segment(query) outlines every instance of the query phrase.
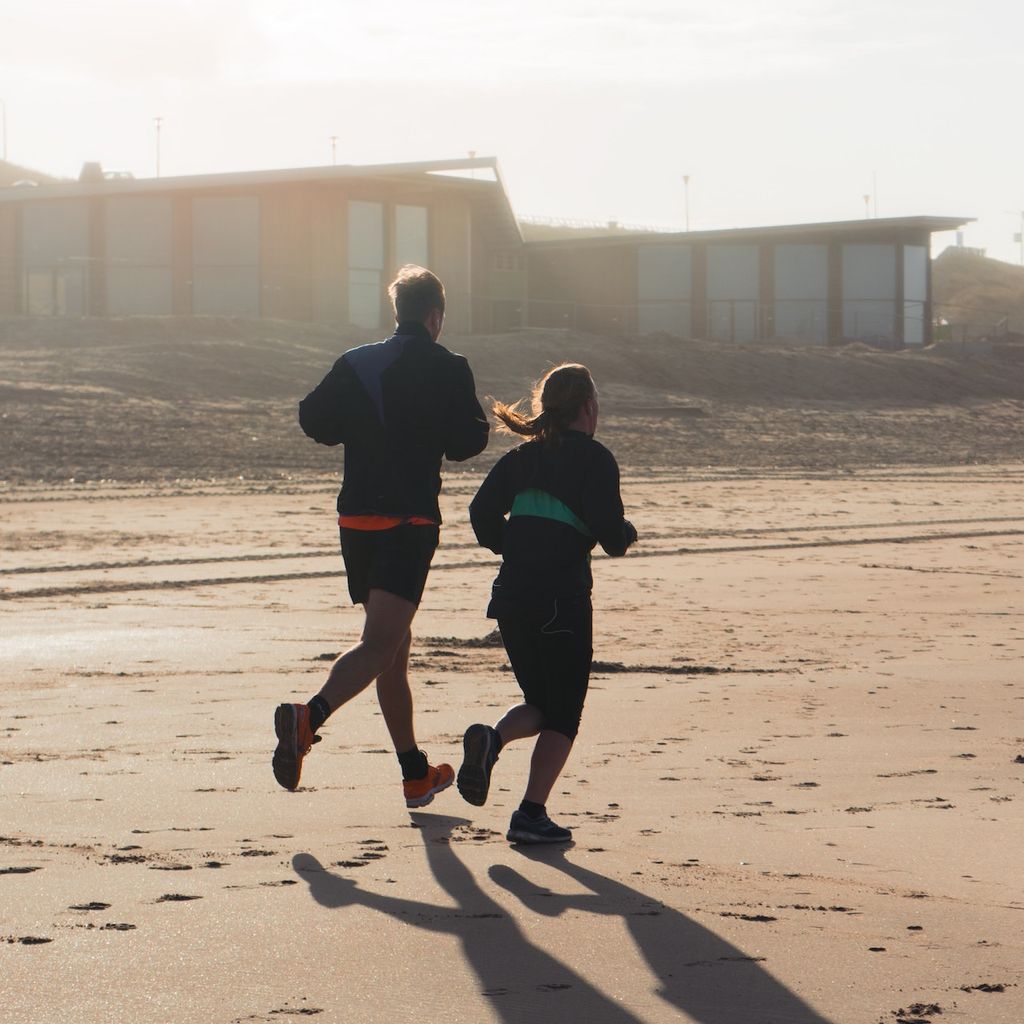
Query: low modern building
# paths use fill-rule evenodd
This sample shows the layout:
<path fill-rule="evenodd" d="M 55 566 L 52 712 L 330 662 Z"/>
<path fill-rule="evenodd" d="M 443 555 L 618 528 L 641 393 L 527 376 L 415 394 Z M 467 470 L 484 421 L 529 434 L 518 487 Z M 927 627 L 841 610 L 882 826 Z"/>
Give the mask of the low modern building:
<path fill-rule="evenodd" d="M 702 232 L 557 239 L 531 242 L 526 245 L 525 320 L 532 325 L 567 326 L 603 333 L 644 334 L 654 332 L 739 342 L 785 339 L 821 344 L 846 340 L 861 340 L 888 346 L 919 345 L 931 340 L 930 238 L 933 232 L 954 230 L 968 221 L 964 218 L 917 216 Z"/>
<path fill-rule="evenodd" d="M 608 230 L 542 231 L 518 224 L 492 157 L 437 162 L 316 168 L 148 179 L 105 173 L 87 163 L 78 182 L 25 182 L 0 188 L 0 314 L 46 315 L 217 314 L 333 322 L 375 329 L 389 324 L 384 285 L 397 267 L 410 262 L 431 266 L 448 287 L 450 331 L 481 332 L 529 327 L 565 327 L 612 334 L 664 333 L 747 343 L 776 338 L 823 344 L 855 339 L 894 347 L 931 341 L 930 235 L 962 227 L 967 218 L 918 216 L 690 233 Z"/>
<path fill-rule="evenodd" d="M 473 330 L 475 306 L 486 311 L 487 271 L 493 249 L 517 249 L 523 242 L 493 160 L 459 160 L 441 163 L 319 168 L 149 179 L 105 175 L 97 165 L 86 165 L 79 181 L 0 188 L 0 313 L 54 315 L 219 314 L 347 323 L 372 329 L 389 322 L 384 288 L 393 270 L 406 262 L 432 266 L 447 284 L 449 325 L 456 331 Z"/>

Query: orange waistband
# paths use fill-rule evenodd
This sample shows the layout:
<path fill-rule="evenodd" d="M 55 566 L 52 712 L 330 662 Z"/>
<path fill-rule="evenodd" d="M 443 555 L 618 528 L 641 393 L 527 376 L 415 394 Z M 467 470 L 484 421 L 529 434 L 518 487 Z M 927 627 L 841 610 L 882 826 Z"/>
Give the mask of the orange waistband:
<path fill-rule="evenodd" d="M 433 520 L 418 516 L 393 516 L 374 514 L 358 514 L 354 515 L 340 515 L 338 519 L 339 526 L 350 529 L 370 531 L 376 531 L 385 530 L 404 525 L 427 526 L 434 526 L 438 525 Z"/>

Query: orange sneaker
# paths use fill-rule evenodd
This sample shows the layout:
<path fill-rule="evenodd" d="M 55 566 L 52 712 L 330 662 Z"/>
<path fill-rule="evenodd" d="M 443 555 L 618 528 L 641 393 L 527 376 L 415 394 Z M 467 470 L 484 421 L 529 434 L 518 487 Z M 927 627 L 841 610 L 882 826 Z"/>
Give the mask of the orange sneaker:
<path fill-rule="evenodd" d="M 275 778 L 282 787 L 294 791 L 299 785 L 303 758 L 320 738 L 314 734 L 310 726 L 310 712 L 306 704 L 280 704 L 275 711 L 275 730 L 279 741 L 272 760 L 272 765 Z"/>
<path fill-rule="evenodd" d="M 403 788 L 407 807 L 421 807 L 430 803 L 433 799 L 435 794 L 442 791 L 451 785 L 455 777 L 454 769 L 449 764 L 441 764 L 435 767 L 428 765 L 427 775 L 421 779 L 403 781 Z"/>

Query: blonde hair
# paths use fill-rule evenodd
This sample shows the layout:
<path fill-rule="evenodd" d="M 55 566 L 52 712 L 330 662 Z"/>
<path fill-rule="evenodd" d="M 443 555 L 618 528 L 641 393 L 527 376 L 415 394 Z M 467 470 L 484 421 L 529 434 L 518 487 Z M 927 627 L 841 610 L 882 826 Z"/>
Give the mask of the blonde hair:
<path fill-rule="evenodd" d="M 595 397 L 596 390 L 590 371 L 580 363 L 563 363 L 550 370 L 534 385 L 531 395 L 531 416 L 526 416 L 520 409 L 522 400 L 510 405 L 495 401 L 491 411 L 509 432 L 551 443 L 576 420 L 587 401 Z"/>

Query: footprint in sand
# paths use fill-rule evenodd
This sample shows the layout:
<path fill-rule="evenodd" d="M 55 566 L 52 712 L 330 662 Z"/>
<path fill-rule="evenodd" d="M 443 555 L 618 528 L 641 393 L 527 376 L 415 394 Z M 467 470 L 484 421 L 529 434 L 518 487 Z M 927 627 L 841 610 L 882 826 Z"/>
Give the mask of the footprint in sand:
<path fill-rule="evenodd" d="M 114 864 L 133 864 L 144 863 L 148 859 L 143 855 L 114 853 L 116 854 L 106 855 L 104 859 L 109 863 Z"/>
<path fill-rule="evenodd" d="M 503 838 L 502 834 L 487 828 L 468 825 L 461 825 L 453 828 L 451 836 L 451 842 L 456 843 L 469 841 L 484 842 L 496 838 Z"/>

